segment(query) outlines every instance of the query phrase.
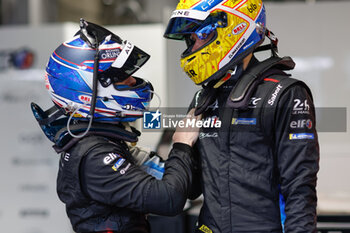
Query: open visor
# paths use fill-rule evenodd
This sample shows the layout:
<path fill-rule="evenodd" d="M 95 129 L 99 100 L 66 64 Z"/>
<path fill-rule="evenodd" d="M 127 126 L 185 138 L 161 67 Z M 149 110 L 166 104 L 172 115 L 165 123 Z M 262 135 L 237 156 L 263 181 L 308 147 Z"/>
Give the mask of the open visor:
<path fill-rule="evenodd" d="M 113 83 L 119 82 L 123 81 L 129 77 L 133 74 L 147 62 L 150 57 L 150 55 L 145 52 L 127 41 L 124 41 L 124 45 L 122 51 L 112 64 L 110 68 L 103 72 L 99 74 L 99 79 L 102 85 L 105 87 Z"/>
<path fill-rule="evenodd" d="M 205 39 L 207 35 L 208 35 L 218 27 L 223 27 L 227 26 L 227 18 L 226 13 L 222 12 L 217 12 L 219 13 L 214 13 L 209 15 L 205 20 L 200 20 L 191 18 L 181 17 L 175 17 L 171 18 L 164 34 L 164 38 L 179 40 L 184 40 L 186 35 L 193 33 L 196 33 L 200 39 Z"/>

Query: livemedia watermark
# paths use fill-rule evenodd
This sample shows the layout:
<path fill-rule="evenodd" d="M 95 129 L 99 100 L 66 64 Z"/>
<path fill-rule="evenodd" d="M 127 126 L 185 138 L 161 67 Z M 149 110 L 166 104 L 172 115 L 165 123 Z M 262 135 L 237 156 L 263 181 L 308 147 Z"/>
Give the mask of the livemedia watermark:
<path fill-rule="evenodd" d="M 200 120 L 196 120 L 187 113 L 188 109 L 186 108 L 162 108 L 158 109 L 154 109 L 144 112 L 141 129 L 142 132 L 154 132 L 172 129 L 192 130 L 193 128 L 212 129 L 215 131 L 224 130 L 230 130 L 233 126 L 239 131 L 254 131 L 263 124 L 259 108 L 254 108 L 254 114 L 246 114 L 250 109 L 243 111 L 237 115 L 232 114 L 232 109 L 209 109 Z M 289 121 L 284 122 L 285 126 L 283 130 L 287 127 L 291 130 L 297 130 L 302 131 L 303 129 L 308 130 L 316 129 L 317 132 L 324 133 L 347 133 L 348 121 L 347 109 L 344 107 L 331 108 L 316 108 L 314 112 L 308 111 L 304 111 L 298 112 L 294 111 L 290 111 Z M 280 109 L 279 112 L 283 114 L 288 109 Z M 281 124 L 279 123 L 278 119 L 275 119 L 275 124 Z"/>

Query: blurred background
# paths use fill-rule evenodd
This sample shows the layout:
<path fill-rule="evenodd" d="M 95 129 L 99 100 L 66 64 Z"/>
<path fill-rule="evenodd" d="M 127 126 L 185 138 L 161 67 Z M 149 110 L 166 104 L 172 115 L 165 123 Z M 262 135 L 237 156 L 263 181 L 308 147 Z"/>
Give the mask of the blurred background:
<path fill-rule="evenodd" d="M 186 108 L 197 88 L 180 69 L 179 58 L 185 47 L 184 43 L 165 40 L 163 34 L 170 15 L 176 6 L 178 0 L 0 0 L 0 128 L 1 132 L 0 141 L 1 154 L 0 165 L 0 231 L 15 233 L 71 233 L 72 231 L 62 203 L 58 200 L 55 188 L 58 160 L 58 156 L 51 147 L 51 143 L 45 138 L 31 113 L 30 102 L 36 102 L 45 109 L 52 106 L 44 85 L 44 69 L 50 55 L 59 44 L 72 37 L 79 28 L 79 19 L 84 18 L 89 21 L 103 25 L 124 39 L 128 39 L 151 55 L 151 59 L 136 75 L 150 80 L 161 98 L 161 107 L 179 107 Z M 318 186 L 318 221 L 319 232 L 350 232 L 350 142 L 348 110 L 350 106 L 350 47 L 349 42 L 350 0 L 331 0 L 265 0 L 268 28 L 274 32 L 279 39 L 280 56 L 290 56 L 296 61 L 296 68 L 292 72 L 295 77 L 304 81 L 311 87 L 317 109 L 318 128 L 321 151 L 321 156 Z M 190 202 L 184 214 L 171 218 L 149 216 L 154 227 L 152 232 L 191 232 L 201 203 L 200 199 L 195 202 Z M 168 147 L 166 136 L 161 132 L 143 132 L 139 144 L 156 149 L 162 141 Z"/>

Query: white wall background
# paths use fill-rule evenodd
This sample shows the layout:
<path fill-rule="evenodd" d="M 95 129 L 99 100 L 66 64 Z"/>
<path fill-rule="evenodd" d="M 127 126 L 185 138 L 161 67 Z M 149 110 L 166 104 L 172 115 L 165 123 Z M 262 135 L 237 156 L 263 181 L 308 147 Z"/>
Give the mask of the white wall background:
<path fill-rule="evenodd" d="M 278 37 L 280 41 L 280 55 L 289 55 L 294 58 L 296 62 L 295 77 L 302 79 L 310 86 L 313 92 L 316 107 L 347 107 L 347 122 L 350 122 L 349 110 L 350 106 L 350 58 L 349 29 L 350 16 L 349 12 L 350 2 L 339 2 L 335 1 L 312 4 L 297 3 L 281 4 L 267 4 L 267 18 L 269 27 Z M 318 186 L 319 212 L 345 212 L 350 213 L 350 138 L 349 125 L 346 126 L 346 132 L 320 132 L 319 137 L 321 153 L 319 179 Z M 336 112 L 333 117 L 321 123 L 331 125 L 336 122 Z M 317 128 L 323 128 L 320 124 Z"/>

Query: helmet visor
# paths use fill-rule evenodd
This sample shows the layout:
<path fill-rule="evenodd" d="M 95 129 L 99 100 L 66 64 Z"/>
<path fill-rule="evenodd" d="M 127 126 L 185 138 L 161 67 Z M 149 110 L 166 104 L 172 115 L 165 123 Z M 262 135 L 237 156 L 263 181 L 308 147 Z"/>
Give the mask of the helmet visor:
<path fill-rule="evenodd" d="M 112 65 L 112 67 L 116 69 L 120 76 L 117 81 L 123 81 L 134 73 L 146 63 L 150 57 L 150 55 L 146 53 L 142 50 L 135 46 L 134 46 L 129 56 L 121 67 L 116 66 Z"/>
<path fill-rule="evenodd" d="M 101 82 L 102 86 L 106 87 L 113 83 L 119 82 L 123 81 L 133 74 L 147 62 L 150 57 L 150 55 L 145 52 L 137 47 L 132 45 L 132 48 L 124 48 L 121 53 L 117 58 L 110 68 L 103 72 L 99 74 L 99 81 Z M 125 53 L 126 57 L 122 54 Z"/>
<path fill-rule="evenodd" d="M 171 18 L 164 34 L 164 38 L 179 40 L 184 40 L 186 35 L 193 33 L 196 33 L 200 39 L 204 39 L 212 32 L 218 27 L 223 27 L 227 26 L 227 20 L 226 13 L 222 12 L 217 12 L 212 14 L 204 20 L 192 19 L 194 18 L 177 17 Z"/>

